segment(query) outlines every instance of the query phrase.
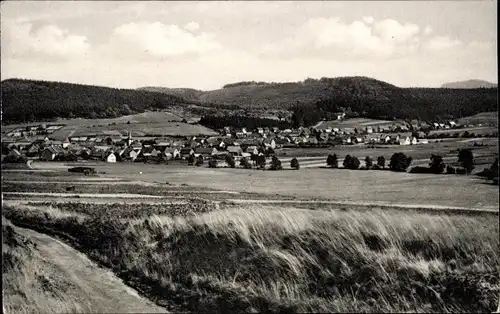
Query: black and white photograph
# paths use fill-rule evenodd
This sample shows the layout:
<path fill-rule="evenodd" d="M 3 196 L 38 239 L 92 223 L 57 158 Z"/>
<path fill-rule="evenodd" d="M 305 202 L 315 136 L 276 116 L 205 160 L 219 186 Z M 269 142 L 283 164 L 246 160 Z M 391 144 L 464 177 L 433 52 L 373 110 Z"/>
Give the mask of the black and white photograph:
<path fill-rule="evenodd" d="M 497 0 L 401 1 L 37 1 L 8 0 L 0 2 L 1 92 L 2 308 L 6 314 L 49 313 L 500 313 L 500 284 Z"/>

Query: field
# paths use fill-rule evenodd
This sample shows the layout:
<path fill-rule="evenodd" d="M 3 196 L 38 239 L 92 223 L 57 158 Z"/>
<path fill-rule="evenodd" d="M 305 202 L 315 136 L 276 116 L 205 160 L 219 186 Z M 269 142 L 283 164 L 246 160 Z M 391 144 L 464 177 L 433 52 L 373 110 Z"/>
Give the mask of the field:
<path fill-rule="evenodd" d="M 112 164 L 100 162 L 74 163 L 34 162 L 31 169 L 2 171 L 3 220 L 14 225 L 2 238 L 23 237 L 27 239 L 4 247 L 4 261 L 9 255 L 24 256 L 17 271 L 11 266 L 4 275 L 5 303 L 9 313 L 36 312 L 57 308 L 64 312 L 159 311 L 258 312 L 491 312 L 497 308 L 500 291 L 499 259 L 498 188 L 475 176 L 396 173 L 392 172 L 318 168 L 328 153 L 337 153 L 341 159 L 347 154 L 376 157 L 382 154 L 388 159 L 394 150 L 407 152 L 417 161 L 428 159 L 431 152 L 443 154 L 449 163 L 456 159 L 456 147 L 470 147 L 472 142 L 455 139 L 429 145 L 370 149 L 355 146 L 324 149 L 282 150 L 279 155 L 287 169 L 292 155 L 297 154 L 303 167 L 299 170 L 268 171 L 187 166 L 184 162 L 173 162 L 167 165 L 135 163 Z M 491 146 L 473 147 L 476 159 L 485 166 L 491 163 L 498 142 L 493 139 L 481 139 Z M 77 164 L 95 167 L 99 174 L 91 177 L 67 172 L 67 168 Z M 53 297 L 47 294 L 46 281 L 52 283 Z M 102 276 L 108 277 L 104 286 L 97 283 Z M 316 152 L 316 157 L 307 157 L 306 152 Z"/>
<path fill-rule="evenodd" d="M 476 125 L 480 124 L 492 126 L 498 126 L 498 111 L 493 111 L 495 112 L 486 112 L 480 113 L 475 115 L 460 119 L 458 121 L 459 124 L 464 125 L 469 124 Z"/>
<path fill-rule="evenodd" d="M 135 136 L 143 136 L 147 134 L 170 136 L 174 136 L 181 135 L 188 136 L 204 134 L 205 135 L 215 135 L 216 133 L 212 130 L 197 124 L 182 123 L 180 117 L 168 112 L 146 112 L 141 114 L 129 115 L 111 119 L 60 119 L 53 123 L 67 124 L 66 126 L 52 133 L 51 137 L 57 140 L 65 140 L 67 137 L 92 134 L 97 135 L 105 134 L 106 135 L 126 135 L 129 130 Z M 18 127 L 24 127 L 31 124 L 17 124 L 4 127 L 2 133 L 7 132 Z M 130 120 L 130 124 L 126 123 Z"/>
<path fill-rule="evenodd" d="M 383 126 L 389 126 L 399 122 L 399 121 L 378 120 L 365 118 L 354 118 L 342 121 L 334 120 L 328 121 L 324 121 L 318 124 L 318 129 L 335 128 L 356 128 L 363 129 L 369 126 L 376 128 L 378 126 L 382 127 Z"/>

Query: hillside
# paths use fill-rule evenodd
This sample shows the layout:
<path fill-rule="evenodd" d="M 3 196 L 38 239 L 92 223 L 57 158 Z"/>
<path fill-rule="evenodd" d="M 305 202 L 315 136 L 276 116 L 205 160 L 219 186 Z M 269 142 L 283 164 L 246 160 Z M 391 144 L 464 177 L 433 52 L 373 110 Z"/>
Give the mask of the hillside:
<path fill-rule="evenodd" d="M 158 92 L 173 95 L 182 98 L 189 101 L 199 101 L 200 97 L 204 92 L 203 91 L 190 88 L 177 88 L 157 87 L 143 87 L 136 89 L 138 90 L 154 92 Z"/>
<path fill-rule="evenodd" d="M 482 80 L 466 80 L 468 81 L 463 81 L 447 83 L 442 85 L 442 88 L 447 88 L 464 89 L 485 88 L 495 88 L 499 85 L 497 84 Z"/>
<path fill-rule="evenodd" d="M 308 79 L 301 82 L 275 83 L 251 82 L 242 82 L 226 85 L 221 89 L 200 93 L 199 100 L 201 104 L 222 104 L 238 106 L 250 110 L 293 110 L 297 105 L 304 107 L 306 112 L 317 111 L 316 118 L 332 119 L 336 111 L 351 110 L 359 116 L 378 119 L 409 118 L 418 118 L 426 120 L 451 117 L 458 118 L 476 114 L 482 112 L 497 110 L 497 89 L 466 89 L 430 88 L 400 88 L 391 84 L 370 78 L 364 77 L 341 77 L 337 78 Z"/>
<path fill-rule="evenodd" d="M 85 85 L 56 82 L 51 82 L 28 80 L 10 79 L 1 82 L 1 92 L 3 112 L 3 123 L 9 123 L 52 120 L 58 118 L 113 118 L 143 112 L 149 109 L 166 109 L 176 106 L 185 106 L 188 102 L 176 96 L 163 93 L 122 89 Z"/>

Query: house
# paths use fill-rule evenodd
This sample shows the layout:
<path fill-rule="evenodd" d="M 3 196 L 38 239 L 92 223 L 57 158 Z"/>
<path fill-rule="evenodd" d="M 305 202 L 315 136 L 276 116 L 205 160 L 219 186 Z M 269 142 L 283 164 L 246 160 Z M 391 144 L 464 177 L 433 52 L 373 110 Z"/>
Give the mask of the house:
<path fill-rule="evenodd" d="M 246 128 L 242 128 L 241 131 L 242 133 L 246 135 L 247 133 L 247 129 Z"/>
<path fill-rule="evenodd" d="M 274 139 L 268 140 L 270 139 L 265 139 L 263 142 L 263 143 L 266 148 L 269 147 L 273 149 L 273 151 L 276 147 L 276 143 Z"/>
<path fill-rule="evenodd" d="M 180 152 L 177 148 L 173 147 L 171 148 L 166 148 L 163 153 L 167 159 L 173 159 L 180 158 L 181 156 Z"/>
<path fill-rule="evenodd" d="M 363 137 L 357 136 L 355 138 L 354 136 L 355 142 L 356 143 L 363 143 L 364 141 Z"/>
<path fill-rule="evenodd" d="M 418 142 L 416 137 L 412 137 L 411 140 L 410 144 L 412 145 L 416 145 L 417 143 Z"/>
<path fill-rule="evenodd" d="M 439 124 L 439 123 L 434 122 L 433 125 L 434 128 L 437 129 L 438 129 L 440 125 Z"/>
<path fill-rule="evenodd" d="M 326 128 L 324 131 L 327 133 L 332 133 L 333 131 L 333 129 L 329 127 L 330 128 Z"/>
<path fill-rule="evenodd" d="M 123 152 L 121 156 L 124 159 L 126 159 L 134 161 L 138 156 L 140 152 L 140 150 L 135 150 L 131 147 L 127 147 Z"/>
<path fill-rule="evenodd" d="M 257 133 L 262 134 L 264 134 L 264 129 L 260 127 L 257 128 Z"/>
<path fill-rule="evenodd" d="M 337 120 L 341 120 L 345 118 L 345 113 L 341 112 L 343 113 L 338 112 L 340 113 L 336 113 Z"/>
<path fill-rule="evenodd" d="M 138 156 L 140 157 L 144 157 L 146 159 L 155 158 L 158 156 L 158 152 L 154 147 L 150 146 L 146 147 L 144 147 L 141 151 Z"/>
<path fill-rule="evenodd" d="M 367 126 L 365 130 L 367 134 L 372 134 L 373 132 L 373 128 L 371 126 Z"/>
<path fill-rule="evenodd" d="M 53 161 L 58 156 L 64 154 L 64 150 L 60 147 L 54 146 L 50 146 L 43 150 L 40 157 L 40 160 L 49 161 Z"/>
<path fill-rule="evenodd" d="M 225 126 L 227 127 L 224 127 L 224 132 L 227 136 L 228 133 L 230 136 L 231 132 L 231 128 L 229 126 Z"/>
<path fill-rule="evenodd" d="M 290 129 L 286 129 L 282 131 L 284 132 L 282 133 L 292 133 L 292 130 Z"/>
<path fill-rule="evenodd" d="M 142 145 L 141 142 L 137 141 L 135 141 L 130 145 L 128 146 L 135 150 L 140 150 L 142 149 Z"/>
<path fill-rule="evenodd" d="M 228 153 L 232 154 L 234 156 L 241 156 L 243 151 L 242 150 L 240 146 L 228 146 L 227 149 Z"/>
<path fill-rule="evenodd" d="M 273 127 L 272 130 L 273 133 L 279 133 L 279 128 L 277 127 Z"/>
<path fill-rule="evenodd" d="M 195 153 L 193 149 L 190 147 L 183 147 L 185 148 L 181 148 L 180 153 L 181 158 L 185 159 L 191 155 Z"/>
<path fill-rule="evenodd" d="M 445 124 L 443 123 L 439 123 L 439 127 L 441 128 L 445 128 Z"/>
<path fill-rule="evenodd" d="M 71 143 L 67 137 L 62 143 L 62 147 L 65 149 L 69 147 Z"/>
<path fill-rule="evenodd" d="M 218 151 L 214 146 L 214 148 L 210 148 L 200 147 L 196 149 L 195 148 L 195 153 L 198 154 L 200 154 L 204 156 L 210 156 L 217 155 Z"/>
<path fill-rule="evenodd" d="M 407 135 L 406 137 L 399 139 L 399 145 L 410 145 L 411 143 L 411 141 L 409 137 Z"/>
<path fill-rule="evenodd" d="M 457 125 L 455 121 L 449 121 L 449 126 L 453 128 L 455 128 Z"/>
<path fill-rule="evenodd" d="M 312 137 L 308 139 L 308 143 L 314 145 L 316 145 L 320 142 L 315 138 L 317 137 Z"/>
<path fill-rule="evenodd" d="M 105 158 L 106 162 L 112 163 L 116 163 L 116 155 L 112 152 L 108 152 L 107 154 L 106 152 Z"/>
<path fill-rule="evenodd" d="M 428 144 L 428 139 L 420 139 L 419 138 L 418 143 L 423 144 Z"/>

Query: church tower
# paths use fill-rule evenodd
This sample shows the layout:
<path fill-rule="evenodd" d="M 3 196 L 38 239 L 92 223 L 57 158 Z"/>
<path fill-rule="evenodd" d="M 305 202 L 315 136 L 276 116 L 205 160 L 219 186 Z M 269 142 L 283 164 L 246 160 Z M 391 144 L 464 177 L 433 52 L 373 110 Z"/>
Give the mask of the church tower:
<path fill-rule="evenodd" d="M 127 146 L 130 146 L 131 145 L 133 141 L 132 138 L 131 133 L 132 132 L 128 131 L 127 142 Z"/>

